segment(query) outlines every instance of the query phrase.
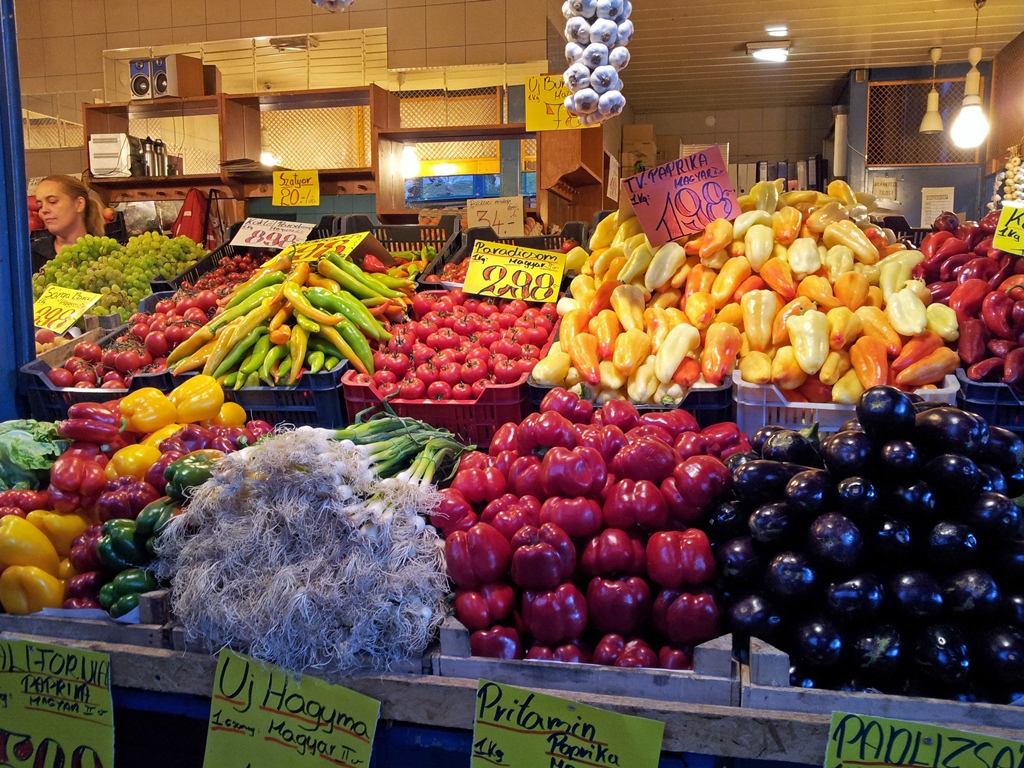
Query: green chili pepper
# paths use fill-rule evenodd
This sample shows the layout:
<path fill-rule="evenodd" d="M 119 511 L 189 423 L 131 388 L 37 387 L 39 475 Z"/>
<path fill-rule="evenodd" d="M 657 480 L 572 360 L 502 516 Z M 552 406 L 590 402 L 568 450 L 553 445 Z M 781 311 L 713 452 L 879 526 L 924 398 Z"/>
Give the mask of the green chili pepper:
<path fill-rule="evenodd" d="M 390 298 L 401 298 L 404 294 L 387 287 L 379 281 L 367 274 L 357 266 L 351 262 L 340 258 L 335 259 L 328 257 L 330 261 L 355 280 L 361 283 L 378 294 Z M 337 254 L 330 254 L 336 257 Z"/>
<path fill-rule="evenodd" d="M 376 291 L 357 280 L 340 268 L 330 259 L 330 254 L 327 259 L 321 261 L 318 267 L 318 272 L 323 276 L 334 280 L 345 290 L 361 299 L 368 299 L 381 296 Z"/>
<path fill-rule="evenodd" d="M 316 350 L 309 354 L 307 358 L 307 362 L 309 366 L 309 373 L 314 374 L 320 372 L 324 365 L 326 355 L 322 351 Z"/>
<path fill-rule="evenodd" d="M 260 380 L 259 371 L 254 371 L 248 375 L 243 386 L 246 387 L 255 387 L 259 386 Z"/>
<path fill-rule="evenodd" d="M 274 377 L 275 384 L 281 381 L 289 372 L 291 370 L 292 362 L 290 358 L 285 358 L 280 363 Z"/>
<path fill-rule="evenodd" d="M 373 354 L 368 342 L 361 329 L 358 328 L 352 323 L 346 320 L 338 324 L 335 329 L 348 344 L 366 368 L 369 373 L 374 373 Z"/>
<path fill-rule="evenodd" d="M 260 372 L 260 378 L 269 386 L 273 386 L 271 375 L 274 365 L 288 354 L 288 344 L 278 344 L 269 350 L 263 361 Z"/>
<path fill-rule="evenodd" d="M 216 378 L 228 372 L 244 357 L 246 352 L 255 345 L 258 340 L 264 335 L 269 333 L 269 328 L 265 325 L 261 325 L 250 332 L 246 337 L 235 344 L 231 351 L 220 364 L 214 372 L 214 377 Z"/>
<path fill-rule="evenodd" d="M 324 364 L 324 370 L 328 371 L 332 371 L 340 364 L 341 360 L 338 356 L 330 355 L 326 357 Z"/>
<path fill-rule="evenodd" d="M 225 309 L 229 310 L 240 304 L 257 292 L 264 288 L 277 285 L 284 281 L 286 277 L 285 273 L 278 271 L 274 271 L 263 275 L 258 278 L 250 285 L 237 294 L 225 305 Z"/>
<path fill-rule="evenodd" d="M 239 368 L 239 372 L 246 376 L 259 370 L 264 360 L 272 345 L 269 335 L 261 335 L 253 348 L 253 351 L 248 360 Z"/>
<path fill-rule="evenodd" d="M 212 332 L 216 332 L 217 329 L 238 318 L 243 317 L 259 307 L 263 300 L 274 296 L 278 290 L 276 285 L 271 285 L 255 292 L 245 300 L 234 307 L 213 318 L 205 327 Z"/>
<path fill-rule="evenodd" d="M 343 315 L 363 331 L 366 336 L 382 341 L 389 341 L 391 336 L 377 320 L 355 296 L 344 290 L 338 293 L 332 293 L 320 288 L 311 288 L 306 292 L 306 296 L 313 305 L 323 310 Z"/>
<path fill-rule="evenodd" d="M 299 326 L 308 333 L 315 333 L 320 331 L 320 325 L 300 312 L 293 313 L 293 318 L 298 326 Z"/>

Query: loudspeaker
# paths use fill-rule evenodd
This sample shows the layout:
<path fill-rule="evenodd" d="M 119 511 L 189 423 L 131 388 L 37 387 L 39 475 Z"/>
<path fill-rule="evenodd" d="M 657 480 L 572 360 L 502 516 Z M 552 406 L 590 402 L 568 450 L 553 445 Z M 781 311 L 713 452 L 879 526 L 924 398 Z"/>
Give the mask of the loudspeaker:
<path fill-rule="evenodd" d="M 131 98 L 132 100 L 153 98 L 153 85 L 150 59 L 140 59 L 136 60 L 130 60 L 129 64 L 130 70 L 129 83 Z"/>
<path fill-rule="evenodd" d="M 151 59 L 151 73 L 153 98 L 173 96 L 180 97 L 204 96 L 204 76 L 202 60 L 178 54 L 165 57 Z"/>

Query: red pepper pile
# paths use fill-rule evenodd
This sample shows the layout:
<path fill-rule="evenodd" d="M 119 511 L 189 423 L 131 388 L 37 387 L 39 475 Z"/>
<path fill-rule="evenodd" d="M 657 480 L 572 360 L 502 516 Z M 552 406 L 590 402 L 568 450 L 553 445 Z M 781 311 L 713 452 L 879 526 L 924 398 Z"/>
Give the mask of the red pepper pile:
<path fill-rule="evenodd" d="M 709 586 L 715 572 L 715 561 L 707 535 L 695 527 L 704 521 L 715 502 L 730 494 L 732 478 L 722 459 L 750 448 L 747 438 L 732 422 L 701 429 L 691 414 L 678 410 L 640 414 L 631 403 L 613 400 L 600 409 L 559 387 L 547 394 L 538 413 L 498 428 L 486 455 L 478 452 L 466 455 L 430 521 L 444 534 L 449 574 L 455 585 L 455 617 L 469 629 L 472 653 L 485 657 L 542 659 L 642 667 L 689 668 L 694 646 L 720 635 L 722 624 L 719 608 Z"/>

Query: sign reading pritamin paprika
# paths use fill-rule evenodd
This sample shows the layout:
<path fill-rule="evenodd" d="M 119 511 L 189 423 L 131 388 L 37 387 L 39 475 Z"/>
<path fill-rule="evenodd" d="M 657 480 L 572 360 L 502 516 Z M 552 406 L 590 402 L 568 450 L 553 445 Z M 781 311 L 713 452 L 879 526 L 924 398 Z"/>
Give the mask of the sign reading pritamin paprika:
<path fill-rule="evenodd" d="M 299 171 L 273 171 L 273 188 L 272 205 L 288 207 L 305 206 L 318 206 L 320 202 L 319 174 L 317 170 L 303 170 Z"/>
<path fill-rule="evenodd" d="M 993 246 L 1001 250 L 1018 255 L 1024 255 L 1024 206 L 1012 206 L 1004 203 L 993 238 Z"/>
<path fill-rule="evenodd" d="M 59 334 L 68 330 L 85 312 L 102 298 L 101 294 L 70 289 L 51 284 L 34 304 L 34 325 L 39 328 L 47 328 Z"/>
<path fill-rule="evenodd" d="M 8 766 L 57 766 L 62 765 L 113 768 L 114 731 L 110 681 L 110 658 L 105 654 L 29 641 L 0 638 L 0 760 Z"/>
<path fill-rule="evenodd" d="M 556 301 L 565 267 L 565 253 L 542 251 L 482 240 L 475 242 L 470 257 L 470 262 L 463 290 L 467 293 L 542 303 Z"/>
<path fill-rule="evenodd" d="M 511 766 L 515 768 L 547 768 L 575 766 L 629 766 L 633 768 L 656 768 L 659 762 L 664 729 L 662 722 L 607 711 L 565 699 L 480 679 L 477 687 L 471 768 L 490 768 L 494 766 Z"/>

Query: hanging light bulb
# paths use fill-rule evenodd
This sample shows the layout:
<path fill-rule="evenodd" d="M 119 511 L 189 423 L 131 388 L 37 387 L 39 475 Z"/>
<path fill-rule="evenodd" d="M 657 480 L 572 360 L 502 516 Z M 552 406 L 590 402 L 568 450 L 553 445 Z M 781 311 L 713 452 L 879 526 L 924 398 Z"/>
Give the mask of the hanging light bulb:
<path fill-rule="evenodd" d="M 403 177 L 407 179 L 420 176 L 420 162 L 415 145 L 410 144 L 406 144 L 403 148 L 400 161 L 400 169 Z"/>
<path fill-rule="evenodd" d="M 960 112 L 953 123 L 950 134 L 953 142 L 957 147 L 966 149 L 978 147 L 985 139 L 989 130 L 989 123 L 981 108 L 980 85 L 980 73 L 976 66 L 981 60 L 983 50 L 979 47 L 974 47 L 969 50 L 968 59 L 972 66 L 967 74 L 965 82 L 965 94 Z"/>
<path fill-rule="evenodd" d="M 932 81 L 932 86 L 927 99 L 927 109 L 920 125 L 919 132 L 925 134 L 938 134 L 943 132 L 944 128 L 942 117 L 939 111 L 939 94 L 935 86 L 936 66 L 941 56 L 942 48 L 935 47 L 930 50 L 930 55 L 933 66 Z"/>

